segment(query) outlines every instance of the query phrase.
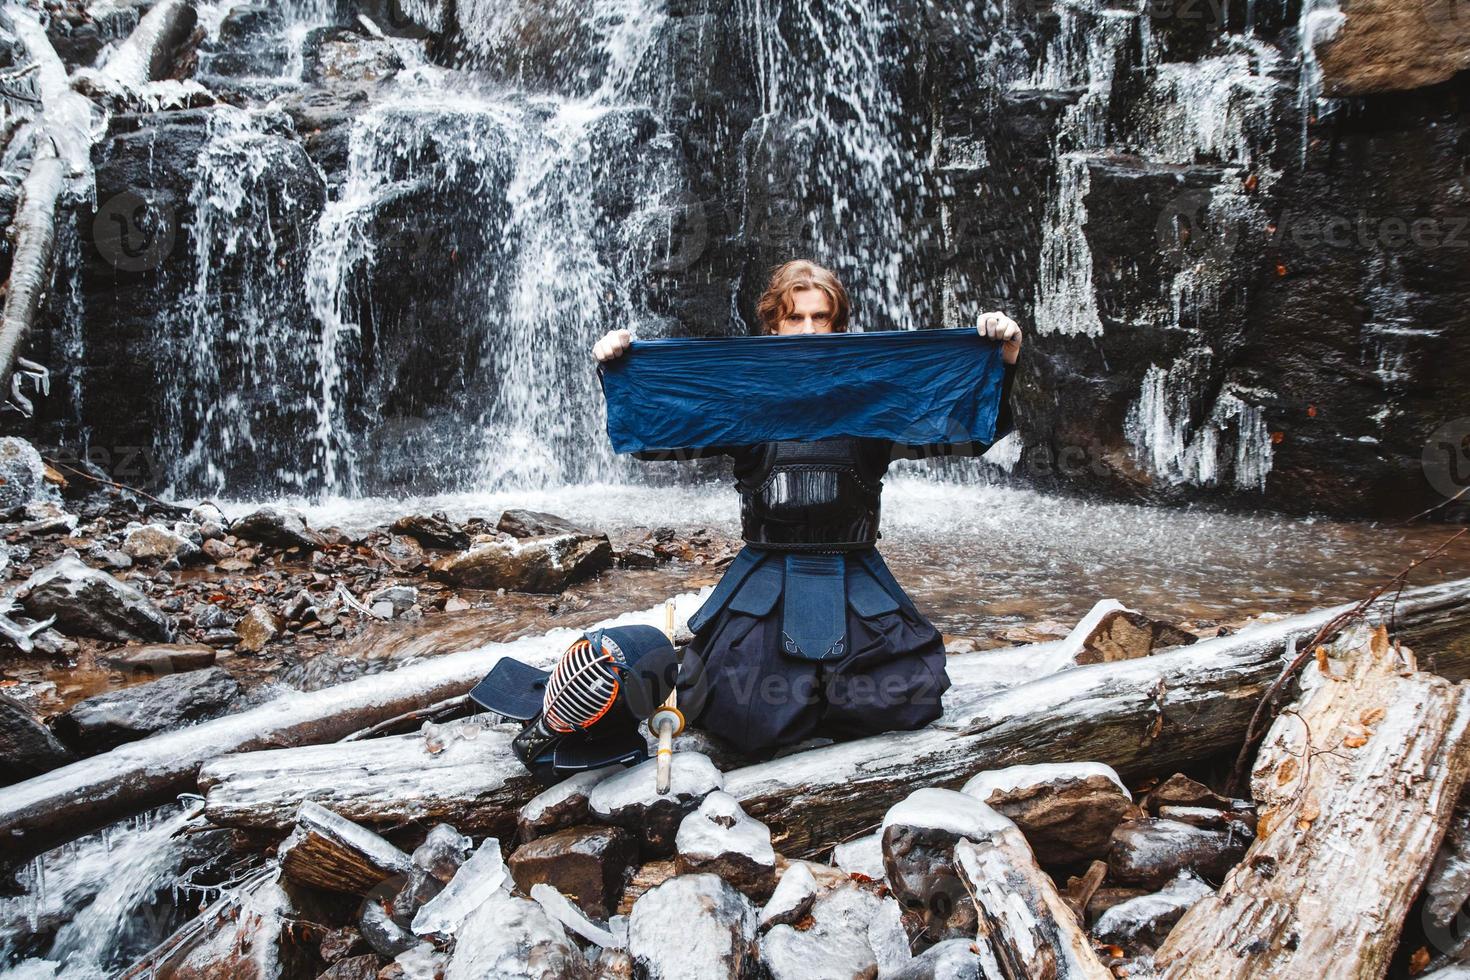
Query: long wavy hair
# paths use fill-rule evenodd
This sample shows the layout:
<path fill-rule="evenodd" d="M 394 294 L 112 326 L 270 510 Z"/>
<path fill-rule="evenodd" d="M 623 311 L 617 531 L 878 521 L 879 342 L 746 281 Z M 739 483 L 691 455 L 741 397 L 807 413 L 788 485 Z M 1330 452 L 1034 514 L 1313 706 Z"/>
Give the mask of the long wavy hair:
<path fill-rule="evenodd" d="M 784 263 L 773 270 L 767 287 L 757 303 L 756 311 L 764 334 L 776 334 L 781 320 L 794 309 L 793 292 L 804 289 L 818 289 L 827 295 L 832 305 L 832 331 L 838 333 L 847 332 L 850 315 L 850 302 L 844 286 L 833 272 L 808 260 L 795 260 Z"/>

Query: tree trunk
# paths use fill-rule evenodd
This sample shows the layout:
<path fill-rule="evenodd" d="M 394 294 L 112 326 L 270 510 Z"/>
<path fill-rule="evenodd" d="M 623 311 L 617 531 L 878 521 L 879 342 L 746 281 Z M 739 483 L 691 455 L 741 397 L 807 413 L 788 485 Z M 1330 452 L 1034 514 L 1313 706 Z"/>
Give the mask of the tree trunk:
<path fill-rule="evenodd" d="M 320 805 L 308 802 L 303 804 L 297 816 L 296 828 L 280 847 L 277 856 L 283 877 L 290 881 L 353 895 L 363 895 L 388 878 L 407 874 L 413 869 L 410 857 L 373 832 L 341 817 Z"/>
<path fill-rule="evenodd" d="M 0 398 L 8 387 L 25 338 L 35 318 L 48 284 L 55 245 L 55 219 L 58 203 L 69 178 L 90 173 L 91 129 L 95 106 L 70 89 L 65 68 L 41 25 L 28 10 L 13 5 L 8 11 L 16 33 L 37 68 L 37 89 L 41 104 L 40 114 L 28 124 L 33 146 L 32 165 L 21 186 L 20 199 L 13 223 L 13 257 L 0 318 Z"/>
<path fill-rule="evenodd" d="M 1045 671 L 1048 645 L 949 658 L 954 686 L 945 695 L 945 716 L 924 730 L 882 735 L 812 750 L 727 772 L 725 789 L 772 829 L 775 847 L 793 857 L 813 853 L 877 825 L 886 809 L 918 786 L 957 786 L 979 771 L 1022 763 L 1101 760 L 1125 773 L 1160 771 L 1232 748 L 1240 742 L 1259 697 L 1279 672 L 1288 641 L 1300 642 L 1348 606 L 1341 606 L 1288 618 L 1143 659 L 1069 669 L 1008 688 L 998 664 L 1035 663 Z M 445 726 L 446 736 L 429 742 L 420 735 L 219 758 L 200 773 L 208 817 L 219 824 L 272 829 L 288 827 L 301 800 L 315 799 L 352 820 L 378 826 L 444 820 L 465 832 L 506 833 L 514 826 L 515 810 L 538 790 L 508 748 L 511 729 L 479 731 L 473 740 L 458 736 L 465 726 Z M 1407 591 L 1397 605 L 1396 623 L 1411 633 L 1423 608 L 1442 621 L 1448 596 L 1470 622 L 1470 580 Z M 1442 666 L 1463 668 L 1470 654 L 1450 651 L 1441 659 Z"/>
<path fill-rule="evenodd" d="M 95 72 L 78 72 L 77 84 L 79 89 L 95 95 L 105 95 L 136 88 L 147 82 L 164 78 L 171 71 L 178 48 L 189 38 L 197 21 L 193 0 L 160 0 L 142 18 L 126 40 L 114 50 L 103 67 Z"/>
<path fill-rule="evenodd" d="M 956 868 L 974 900 L 979 920 L 977 943 L 984 959 L 994 958 L 986 975 L 994 972 L 1007 980 L 1111 980 L 1113 974 L 1098 959 L 1072 910 L 1059 895 L 1052 880 L 1037 865 L 1032 850 L 1018 829 L 1011 825 L 982 842 L 961 841 L 954 850 Z"/>
<path fill-rule="evenodd" d="M 1334 978 L 1383 978 L 1396 946 L 1404 919 L 1429 870 L 1470 768 L 1470 684 L 1456 684 L 1415 670 L 1413 654 L 1390 645 L 1386 630 L 1348 632 L 1333 648 L 1334 656 L 1307 667 L 1307 693 L 1275 722 L 1259 752 L 1253 774 L 1253 794 L 1261 805 L 1257 840 L 1217 894 L 1201 901 L 1186 914 L 1157 953 L 1156 962 L 1168 980 L 1297 977 L 1320 975 L 1327 963 Z"/>

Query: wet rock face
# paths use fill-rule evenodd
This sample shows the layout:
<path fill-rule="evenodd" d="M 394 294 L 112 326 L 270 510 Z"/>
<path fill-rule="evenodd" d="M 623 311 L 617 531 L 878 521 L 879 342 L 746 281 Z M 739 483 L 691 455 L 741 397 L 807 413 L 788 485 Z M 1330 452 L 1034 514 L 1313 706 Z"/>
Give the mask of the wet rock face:
<path fill-rule="evenodd" d="M 76 704 L 57 720 L 57 732 L 68 742 L 89 753 L 97 752 L 168 729 L 221 714 L 241 693 L 241 686 L 223 668 L 211 667 L 206 669 L 168 676 L 143 684 L 94 696 Z"/>
<path fill-rule="evenodd" d="M 629 871 L 637 856 L 637 846 L 631 835 L 621 828 L 584 826 L 563 829 L 524 844 L 513 853 L 508 862 L 516 885 L 528 894 L 535 883 L 547 883 L 575 902 L 590 916 L 605 920 L 616 907 Z"/>
<path fill-rule="evenodd" d="M 55 616 L 57 628 L 67 633 L 121 641 L 171 640 L 175 624 L 142 592 L 104 572 L 90 567 L 77 558 L 68 555 L 39 570 L 26 581 L 17 593 L 28 614 L 39 620 Z"/>
<path fill-rule="evenodd" d="M 8 785 L 57 768 L 73 760 L 72 752 L 63 745 L 27 706 L 10 697 L 0 693 L 0 785 Z"/>

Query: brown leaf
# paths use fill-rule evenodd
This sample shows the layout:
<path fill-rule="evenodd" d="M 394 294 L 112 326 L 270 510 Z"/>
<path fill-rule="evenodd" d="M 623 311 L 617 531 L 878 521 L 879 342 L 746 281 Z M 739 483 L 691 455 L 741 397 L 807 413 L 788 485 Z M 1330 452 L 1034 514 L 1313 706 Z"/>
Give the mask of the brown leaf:
<path fill-rule="evenodd" d="M 1348 748 L 1357 748 L 1366 744 L 1369 740 L 1369 736 L 1365 734 L 1355 734 L 1344 737 L 1342 744 Z"/>
<path fill-rule="evenodd" d="M 1288 758 L 1279 767 L 1276 779 L 1278 786 L 1283 785 L 1289 782 L 1295 777 L 1297 770 L 1297 761 L 1293 758 Z"/>
<path fill-rule="evenodd" d="M 1265 840 L 1272 831 L 1279 816 L 1277 809 L 1273 807 L 1261 812 L 1258 817 L 1256 835 L 1256 840 Z"/>
<path fill-rule="evenodd" d="M 1150 728 L 1150 738 L 1158 738 L 1161 734 L 1164 723 L 1164 718 L 1162 714 L 1158 714 Z"/>
<path fill-rule="evenodd" d="M 1323 673 L 1329 673 L 1329 668 L 1327 652 L 1325 647 L 1319 645 L 1315 651 L 1315 658 L 1319 671 Z"/>
<path fill-rule="evenodd" d="M 1427 947 L 1422 946 L 1417 949 L 1411 955 L 1409 962 L 1409 970 L 1411 975 L 1415 975 L 1423 971 L 1428 965 L 1431 959 L 1431 955 Z"/>
<path fill-rule="evenodd" d="M 1386 710 L 1382 707 L 1378 707 L 1369 710 L 1365 710 L 1360 716 L 1359 722 L 1365 727 L 1369 727 L 1375 725 L 1386 717 Z"/>

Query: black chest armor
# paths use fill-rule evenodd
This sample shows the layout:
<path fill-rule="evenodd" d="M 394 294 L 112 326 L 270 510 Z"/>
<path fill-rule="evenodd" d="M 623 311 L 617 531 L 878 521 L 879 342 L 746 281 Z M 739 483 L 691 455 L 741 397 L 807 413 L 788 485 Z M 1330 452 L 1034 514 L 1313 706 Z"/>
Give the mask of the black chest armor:
<path fill-rule="evenodd" d="M 740 475 L 742 533 L 747 544 L 775 550 L 827 552 L 846 551 L 872 547 L 878 538 L 882 479 L 865 474 L 858 439 L 840 438 L 812 442 L 772 442 L 760 447 L 754 470 Z"/>

